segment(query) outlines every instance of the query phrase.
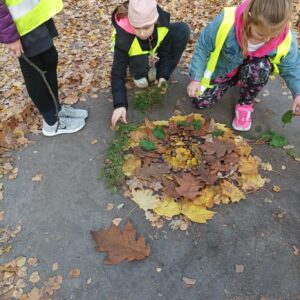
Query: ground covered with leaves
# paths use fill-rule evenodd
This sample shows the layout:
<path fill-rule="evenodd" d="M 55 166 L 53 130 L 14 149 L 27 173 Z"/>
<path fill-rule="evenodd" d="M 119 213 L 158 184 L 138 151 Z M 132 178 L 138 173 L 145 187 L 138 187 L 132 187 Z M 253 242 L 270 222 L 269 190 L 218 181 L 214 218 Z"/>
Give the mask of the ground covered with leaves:
<path fill-rule="evenodd" d="M 85 101 L 89 95 L 96 98 L 99 91 L 107 89 L 110 84 L 110 71 L 112 60 L 112 54 L 110 50 L 111 14 L 113 10 L 120 2 L 115 0 L 105 1 L 91 0 L 87 1 L 79 0 L 64 0 L 65 7 L 62 13 L 55 17 L 56 24 L 61 35 L 55 43 L 59 53 L 59 66 L 58 70 L 59 76 L 60 98 L 64 103 L 73 104 L 80 100 Z M 35 133 L 39 132 L 40 123 L 25 90 L 17 61 L 4 48 L 0 47 L 0 61 L 1 65 L 0 74 L 1 79 L 0 86 L 0 116 L 1 120 L 0 133 L 0 153 L 8 148 L 26 145 L 28 141 L 24 135 L 29 131 Z M 199 1 L 195 0 L 171 1 L 161 0 L 157 2 L 164 8 L 172 14 L 172 21 L 182 20 L 190 25 L 192 30 L 191 39 L 183 56 L 181 66 L 186 69 L 191 58 L 195 42 L 200 31 L 220 11 L 221 7 L 237 4 L 238 0 L 221 0 Z M 294 0 L 295 11 L 294 20 L 294 27 L 299 26 L 299 15 L 300 9 L 298 1 Z"/>

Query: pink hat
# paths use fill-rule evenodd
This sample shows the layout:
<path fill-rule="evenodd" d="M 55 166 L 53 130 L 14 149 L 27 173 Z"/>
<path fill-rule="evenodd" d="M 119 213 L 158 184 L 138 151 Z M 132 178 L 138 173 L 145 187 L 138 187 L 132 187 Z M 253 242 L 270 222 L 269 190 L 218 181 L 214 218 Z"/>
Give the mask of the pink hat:
<path fill-rule="evenodd" d="M 139 28 L 147 26 L 155 23 L 157 20 L 159 16 L 157 9 L 157 1 L 155 0 L 129 0 L 128 14 L 128 18 L 130 23 L 133 27 Z"/>

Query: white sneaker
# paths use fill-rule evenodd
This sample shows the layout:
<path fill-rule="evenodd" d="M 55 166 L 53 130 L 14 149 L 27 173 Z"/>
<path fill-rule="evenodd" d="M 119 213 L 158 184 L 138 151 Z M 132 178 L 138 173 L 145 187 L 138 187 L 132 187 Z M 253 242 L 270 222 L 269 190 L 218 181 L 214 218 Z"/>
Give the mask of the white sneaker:
<path fill-rule="evenodd" d="M 136 80 L 135 79 L 133 80 L 136 87 L 141 88 L 147 88 L 148 86 L 148 81 L 146 77 L 143 77 L 143 78 Z"/>
<path fill-rule="evenodd" d="M 156 80 L 157 70 L 155 64 L 149 69 L 148 74 L 148 78 L 149 82 L 154 82 Z"/>
<path fill-rule="evenodd" d="M 65 105 L 63 105 L 62 104 L 61 109 L 58 114 L 59 117 L 76 118 L 87 118 L 88 116 L 88 111 L 84 109 L 73 108 L 73 107 Z"/>
<path fill-rule="evenodd" d="M 84 127 L 85 125 L 85 120 L 81 118 L 71 118 L 61 117 L 60 119 L 60 123 L 56 122 L 53 126 L 48 125 L 45 121 L 43 121 L 43 125 L 42 132 L 45 136 L 53 136 L 61 134 L 70 133 L 74 133 L 78 131 Z"/>

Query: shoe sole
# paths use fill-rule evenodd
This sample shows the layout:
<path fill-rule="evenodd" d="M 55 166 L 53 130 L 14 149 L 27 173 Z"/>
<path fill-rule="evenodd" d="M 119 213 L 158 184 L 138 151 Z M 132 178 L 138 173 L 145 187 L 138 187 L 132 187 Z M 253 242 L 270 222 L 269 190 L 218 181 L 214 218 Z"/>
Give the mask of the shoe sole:
<path fill-rule="evenodd" d="M 77 132 L 82 129 L 85 125 L 85 122 L 83 125 L 75 129 L 65 130 L 62 132 L 56 131 L 58 132 L 49 132 L 42 130 L 43 135 L 49 137 L 58 135 L 62 134 L 73 133 Z"/>
<path fill-rule="evenodd" d="M 251 124 L 249 127 L 245 128 L 243 128 L 235 126 L 235 124 L 236 123 L 232 122 L 232 126 L 234 130 L 239 131 L 249 131 L 251 128 Z"/>

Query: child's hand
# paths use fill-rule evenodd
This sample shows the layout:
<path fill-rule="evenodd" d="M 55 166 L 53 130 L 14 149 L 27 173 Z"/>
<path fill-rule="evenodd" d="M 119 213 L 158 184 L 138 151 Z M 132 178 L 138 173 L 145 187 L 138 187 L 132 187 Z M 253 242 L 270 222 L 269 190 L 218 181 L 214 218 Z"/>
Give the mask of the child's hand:
<path fill-rule="evenodd" d="M 198 97 L 200 94 L 200 82 L 198 81 L 191 81 L 188 86 L 187 89 L 187 93 L 189 96 L 190 97 Z"/>
<path fill-rule="evenodd" d="M 294 99 L 293 103 L 293 107 L 292 107 L 294 115 L 299 116 L 300 116 L 300 95 L 297 95 Z"/>
<path fill-rule="evenodd" d="M 116 124 L 119 119 L 124 123 L 127 123 L 126 116 L 126 108 L 124 107 L 120 107 L 115 109 L 114 109 L 111 120 L 112 126 L 114 129 L 116 125 Z"/>
<path fill-rule="evenodd" d="M 14 56 L 19 57 L 20 57 L 22 53 L 24 53 L 22 45 L 20 39 L 12 43 L 6 44 L 6 46 L 11 52 Z"/>

